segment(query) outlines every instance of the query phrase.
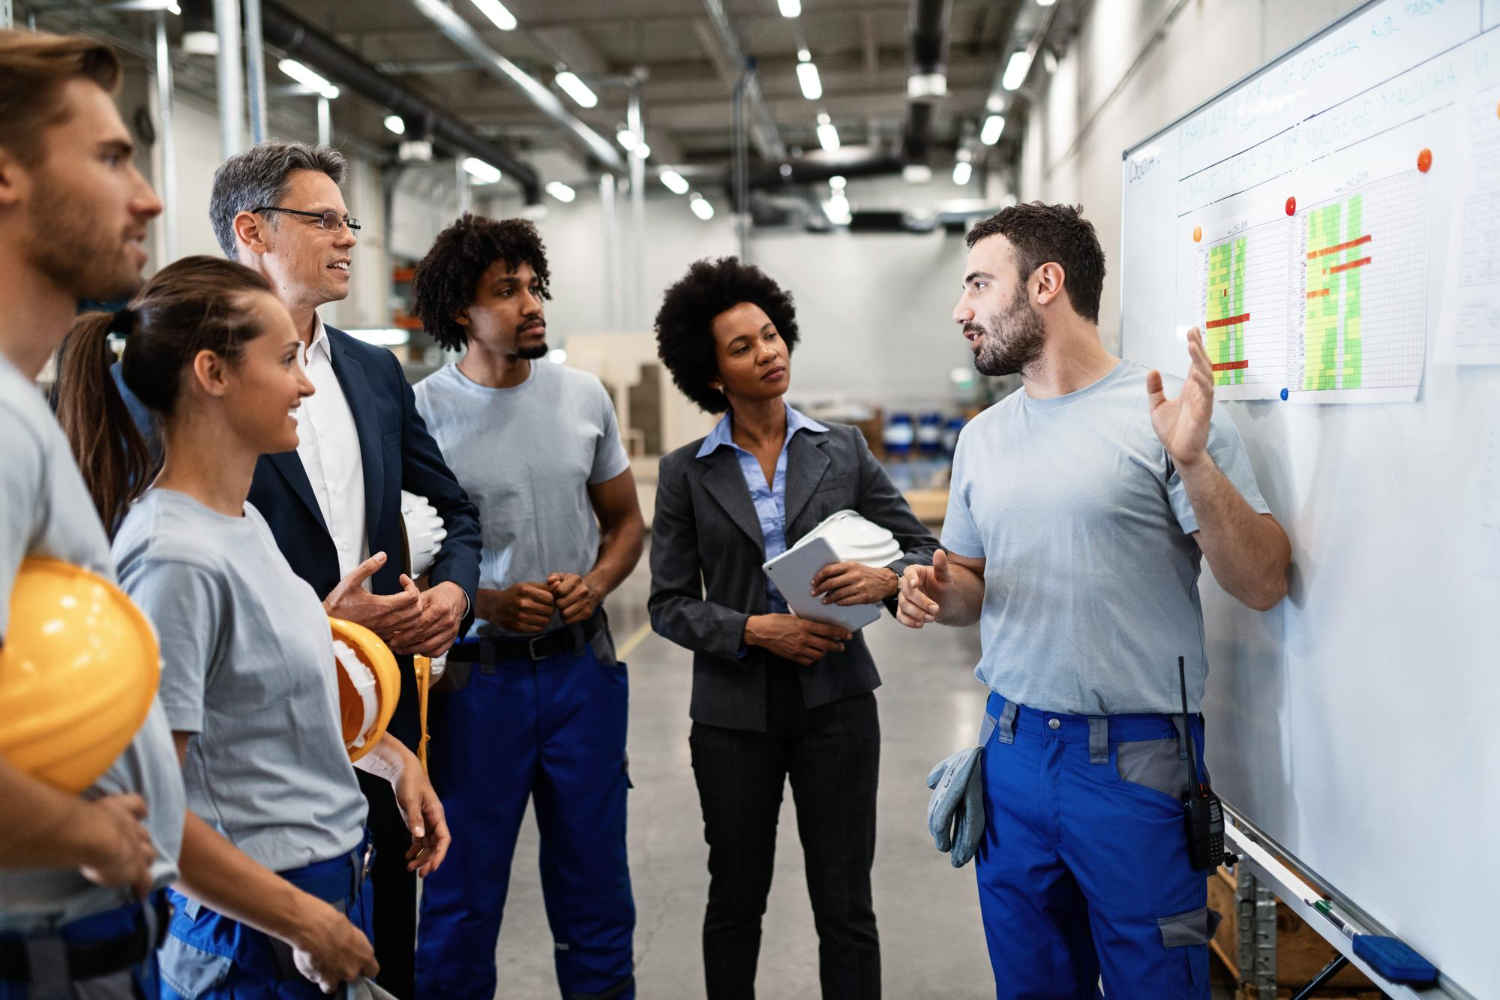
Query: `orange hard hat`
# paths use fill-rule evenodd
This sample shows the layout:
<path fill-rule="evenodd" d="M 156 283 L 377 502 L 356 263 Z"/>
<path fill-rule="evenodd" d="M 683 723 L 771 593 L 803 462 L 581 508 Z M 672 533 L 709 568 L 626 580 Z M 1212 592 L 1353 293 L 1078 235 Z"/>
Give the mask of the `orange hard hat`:
<path fill-rule="evenodd" d="M 0 653 L 0 756 L 24 772 L 64 792 L 78 794 L 93 784 L 120 755 L 143 725 L 158 689 L 161 657 L 154 631 L 140 610 L 116 585 L 94 573 L 55 559 L 31 557 L 21 563 L 11 595 L 9 624 Z"/>
<path fill-rule="evenodd" d="M 344 620 L 330 617 L 336 665 L 343 739 L 352 761 L 360 760 L 381 739 L 395 710 L 400 691 L 400 675 L 394 656 L 386 644 L 369 628 Z"/>

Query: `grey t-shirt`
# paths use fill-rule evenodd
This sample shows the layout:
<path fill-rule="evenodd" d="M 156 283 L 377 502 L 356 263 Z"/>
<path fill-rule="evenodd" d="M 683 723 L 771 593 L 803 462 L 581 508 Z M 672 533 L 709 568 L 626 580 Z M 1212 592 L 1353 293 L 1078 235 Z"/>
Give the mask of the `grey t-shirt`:
<path fill-rule="evenodd" d="M 532 362 L 528 381 L 509 389 L 490 388 L 474 382 L 450 364 L 415 386 L 416 405 L 455 476 L 478 509 L 482 530 L 480 588 L 504 589 L 522 581 L 543 581 L 552 573 L 587 574 L 597 560 L 600 534 L 586 488 L 616 478 L 628 469 L 629 461 L 620 438 L 612 401 L 600 381 L 591 374 L 538 360 Z M 480 620 L 475 622 L 480 635 L 509 635 L 498 626 Z M 555 615 L 549 629 L 560 626 Z"/>
<path fill-rule="evenodd" d="M 1181 712 L 1177 657 L 1185 656 L 1189 707 L 1198 710 L 1208 672 L 1197 583 L 1202 555 L 1192 535 L 1199 528 L 1185 489 L 1150 422 L 1143 366 L 1125 359 L 1111 373 L 1082 390 L 1053 399 L 1031 399 L 1022 388 L 991 407 L 964 428 L 957 447 L 942 545 L 957 555 L 986 560 L 981 630 L 983 653 L 975 675 L 1003 697 L 1043 711 L 1096 715 Z M 1268 513 L 1236 429 L 1221 406 L 1214 409 L 1208 449 L 1214 461 L 1256 512 Z M 1181 379 L 1164 378 L 1169 396 L 1180 392 Z"/>
<path fill-rule="evenodd" d="M 115 578 L 108 541 L 64 435 L 38 389 L 0 355 L 0 501 L 0 643 L 8 631 L 12 589 L 22 560 L 30 555 L 54 558 L 89 570 L 111 580 Z M 156 886 L 164 886 L 176 878 L 185 809 L 182 779 L 171 737 L 159 702 L 154 701 L 144 725 L 114 764 L 83 797 L 128 793 L 140 794 L 148 804 L 147 826 L 158 855 L 151 872 Z M 0 930 L 27 930 L 64 922 L 126 904 L 132 899 L 128 888 L 102 888 L 85 880 L 76 870 L 0 869 Z"/>
<path fill-rule="evenodd" d="M 190 808 L 253 859 L 276 872 L 335 857 L 359 845 L 367 808 L 342 740 L 331 628 L 315 591 L 290 568 L 261 515 L 247 502 L 242 518 L 218 513 L 182 493 L 153 488 L 134 504 L 122 523 L 113 546 L 122 585 L 153 620 L 161 639 L 163 666 L 160 699 L 172 731 L 191 732 L 183 768 Z"/>

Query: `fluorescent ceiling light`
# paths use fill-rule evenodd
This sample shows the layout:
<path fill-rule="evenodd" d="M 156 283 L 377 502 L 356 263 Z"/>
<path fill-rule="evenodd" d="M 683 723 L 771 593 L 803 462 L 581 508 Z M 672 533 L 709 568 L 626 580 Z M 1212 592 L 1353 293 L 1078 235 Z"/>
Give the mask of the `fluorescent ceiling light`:
<path fill-rule="evenodd" d="M 616 136 L 618 142 L 621 147 L 628 151 L 632 150 L 636 147 L 638 140 L 634 132 L 626 128 L 622 128 L 617 131 Z"/>
<path fill-rule="evenodd" d="M 636 158 L 644 160 L 649 158 L 651 151 L 650 145 L 644 142 L 640 142 L 633 148 L 632 153 Z"/>
<path fill-rule="evenodd" d="M 183 33 L 181 41 L 181 47 L 184 53 L 203 56 L 216 56 L 219 51 L 218 35 L 213 31 L 209 30 L 190 30 Z"/>
<path fill-rule="evenodd" d="M 795 18 L 799 16 L 801 12 L 801 4 L 800 0 L 778 0 L 778 4 L 780 12 L 785 18 Z"/>
<path fill-rule="evenodd" d="M 473 157 L 469 157 L 464 160 L 462 164 L 464 170 L 472 176 L 479 182 L 485 184 L 497 183 L 502 177 L 501 171 L 483 160 Z"/>
<path fill-rule="evenodd" d="M 686 194 L 690 186 L 688 181 L 679 173 L 673 170 L 662 170 L 659 176 L 660 182 L 676 195 Z"/>
<path fill-rule="evenodd" d="M 1004 115 L 990 115 L 984 121 L 980 135 L 981 142 L 986 145 L 994 145 L 1000 137 L 1003 131 L 1005 123 Z"/>
<path fill-rule="evenodd" d="M 384 124 L 387 129 L 397 135 L 404 135 L 406 129 L 404 120 L 401 116 L 393 114 L 385 117 Z"/>
<path fill-rule="evenodd" d="M 902 172 L 903 180 L 910 184 L 924 184 L 930 182 L 932 178 L 932 171 L 930 167 L 924 164 L 909 164 L 904 166 Z"/>
<path fill-rule="evenodd" d="M 511 31 L 517 27 L 517 21 L 514 15 L 498 0 L 470 0 L 497 28 L 503 31 Z"/>
<path fill-rule="evenodd" d="M 832 189 L 836 191 L 841 191 L 845 189 L 847 184 L 846 178 L 840 175 L 834 175 L 829 178 L 829 184 Z"/>
<path fill-rule="evenodd" d="M 431 162 L 433 158 L 433 151 L 431 142 L 426 140 L 403 140 L 398 147 L 398 162 Z"/>
<path fill-rule="evenodd" d="M 559 181 L 552 181 L 545 186 L 545 190 L 555 198 L 564 203 L 569 203 L 573 202 L 576 196 L 575 190 L 568 185 Z"/>
<path fill-rule="evenodd" d="M 1056 0 L 1037 0 L 1037 5 L 1041 7 L 1048 7 L 1053 6 L 1056 2 Z"/>
<path fill-rule="evenodd" d="M 797 75 L 803 96 L 808 100 L 815 101 L 821 98 L 823 92 L 817 68 L 813 62 L 800 62 L 796 68 Z"/>
<path fill-rule="evenodd" d="M 1012 54 L 1002 78 L 1002 87 L 1008 91 L 1015 91 L 1023 84 L 1030 71 L 1033 58 L 1033 54 L 1029 48 Z"/>
<path fill-rule="evenodd" d="M 690 200 L 690 206 L 693 212 L 701 221 L 708 221 L 714 216 L 714 210 L 712 204 L 705 198 L 699 195 Z"/>
<path fill-rule="evenodd" d="M 568 355 L 565 349 L 561 348 L 554 348 L 548 352 L 547 359 L 550 363 L 561 365 L 567 363 Z"/>
<path fill-rule="evenodd" d="M 908 99 L 918 100 L 944 97 L 947 93 L 947 79 L 943 73 L 931 73 L 929 74 L 915 74 L 908 77 L 907 90 Z"/>
<path fill-rule="evenodd" d="M 828 152 L 837 151 L 840 147 L 840 140 L 835 126 L 830 123 L 817 125 L 817 135 L 822 149 Z"/>
<path fill-rule="evenodd" d="M 811 55 L 809 49 L 805 48 L 799 48 L 797 55 L 799 62 L 807 62 L 811 60 Z"/>
<path fill-rule="evenodd" d="M 823 204 L 824 210 L 830 222 L 836 225 L 848 225 L 852 218 L 850 204 L 845 196 L 841 193 L 837 193 Z"/>
<path fill-rule="evenodd" d="M 280 71 L 314 92 L 331 99 L 337 97 L 339 93 L 338 89 L 328 80 L 298 61 L 290 59 L 281 59 L 278 64 Z"/>
<path fill-rule="evenodd" d="M 954 185 L 963 186 L 969 183 L 972 173 L 972 163 L 965 161 L 960 161 L 955 164 L 952 177 Z"/>
<path fill-rule="evenodd" d="M 570 71 L 564 70 L 556 75 L 554 82 L 580 106 L 586 108 L 593 108 L 598 104 L 598 98 L 594 93 L 577 75 Z"/>

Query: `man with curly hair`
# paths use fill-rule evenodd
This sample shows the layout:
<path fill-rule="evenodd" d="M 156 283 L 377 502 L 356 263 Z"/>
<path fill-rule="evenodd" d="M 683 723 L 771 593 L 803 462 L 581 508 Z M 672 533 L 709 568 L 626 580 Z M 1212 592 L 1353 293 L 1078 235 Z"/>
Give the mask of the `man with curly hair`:
<path fill-rule="evenodd" d="M 496 990 L 495 953 L 517 834 L 532 795 L 540 831 L 543 892 L 555 940 L 557 977 L 565 997 L 633 998 L 632 937 L 635 916 L 626 855 L 627 674 L 616 656 L 601 602 L 630 574 L 642 553 L 644 524 L 610 396 L 591 374 L 548 363 L 544 309 L 551 279 L 545 249 L 536 228 L 527 220 L 494 220 L 466 214 L 441 234 L 414 274 L 415 310 L 438 344 L 466 354 L 415 386 L 417 405 L 460 482 L 479 507 L 483 546 L 476 610 L 477 637 L 450 652 L 444 692 L 432 698 L 432 778 L 443 797 L 455 845 L 448 864 L 428 878 L 422 900 L 417 976 L 418 996 L 489 999 Z"/>

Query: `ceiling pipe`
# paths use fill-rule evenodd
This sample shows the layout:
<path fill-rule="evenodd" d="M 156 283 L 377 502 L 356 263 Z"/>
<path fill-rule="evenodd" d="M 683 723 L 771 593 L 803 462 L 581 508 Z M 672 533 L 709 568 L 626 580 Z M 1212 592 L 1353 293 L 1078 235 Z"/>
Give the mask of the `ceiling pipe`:
<path fill-rule="evenodd" d="M 739 76 L 754 119 L 752 133 L 761 156 L 767 160 L 780 160 L 786 157 L 786 149 L 773 116 L 769 109 L 753 72 L 754 64 L 747 56 L 739 37 L 721 0 L 703 0 L 704 7 L 718 42 L 723 60 Z"/>
<path fill-rule="evenodd" d="M 482 68 L 493 76 L 516 87 L 542 112 L 572 132 L 601 166 L 613 172 L 622 173 L 626 171 L 626 163 L 612 143 L 570 113 L 554 93 L 511 61 L 490 47 L 470 24 L 443 0 L 411 0 L 412 5 L 429 20 L 452 42 L 482 64 Z"/>
<path fill-rule="evenodd" d="M 264 2 L 262 13 L 264 41 L 289 57 L 297 59 L 343 87 L 405 118 L 416 135 L 427 131 L 439 144 L 490 163 L 522 187 L 528 205 L 542 202 L 542 185 L 535 170 L 499 145 L 478 135 L 471 127 L 379 71 L 346 48 L 274 2 Z"/>

